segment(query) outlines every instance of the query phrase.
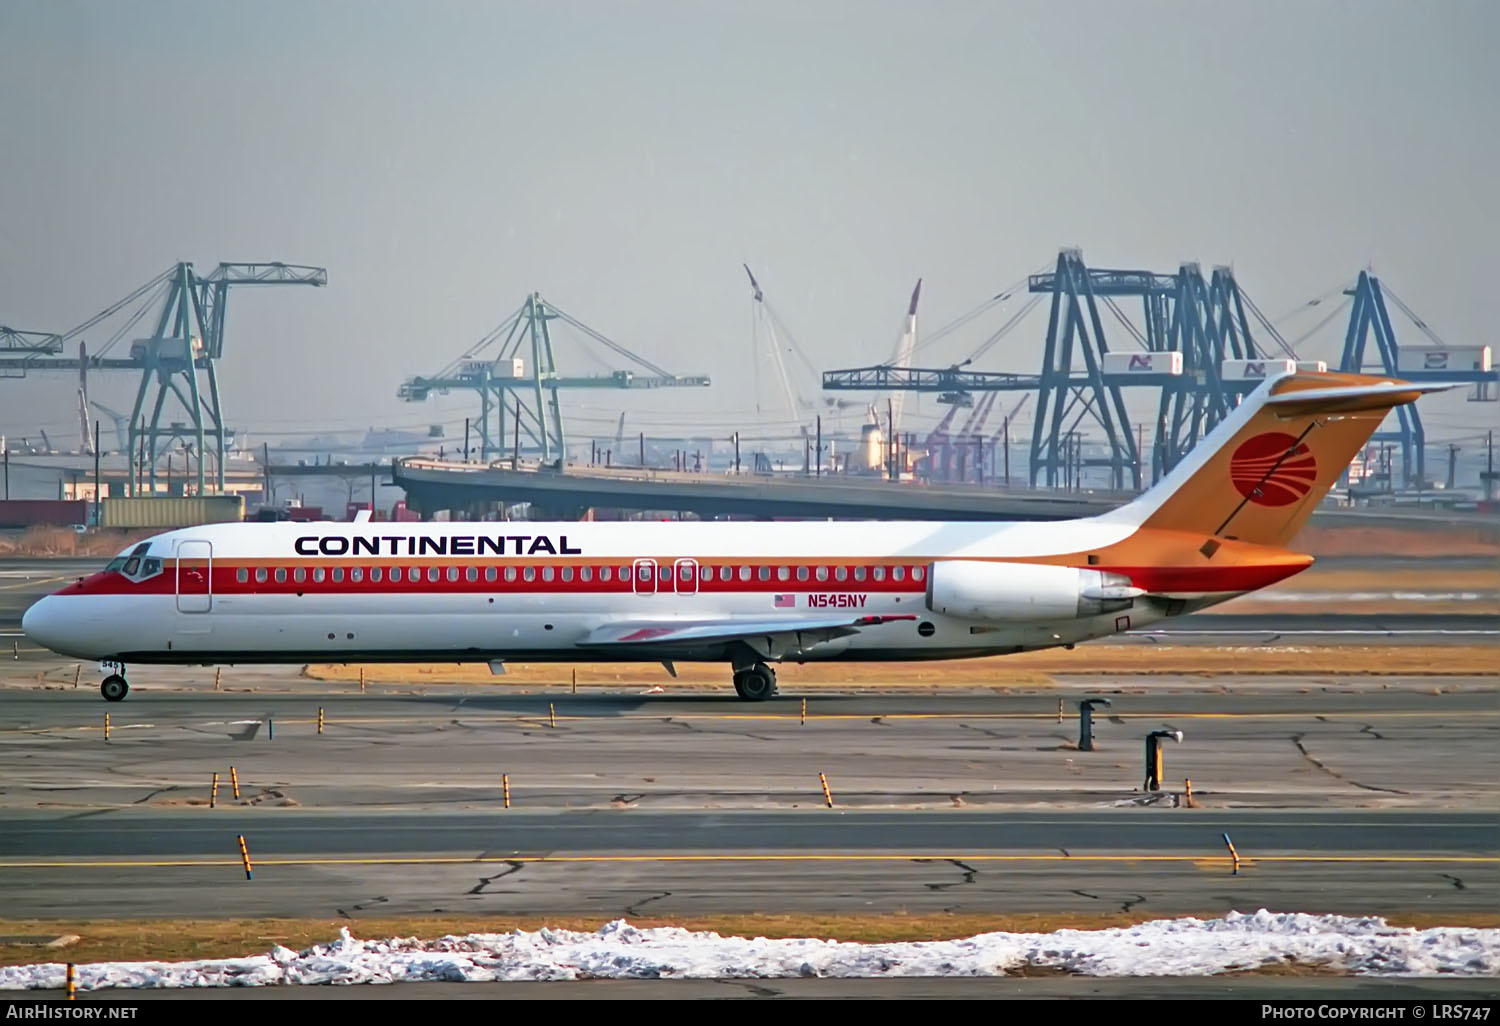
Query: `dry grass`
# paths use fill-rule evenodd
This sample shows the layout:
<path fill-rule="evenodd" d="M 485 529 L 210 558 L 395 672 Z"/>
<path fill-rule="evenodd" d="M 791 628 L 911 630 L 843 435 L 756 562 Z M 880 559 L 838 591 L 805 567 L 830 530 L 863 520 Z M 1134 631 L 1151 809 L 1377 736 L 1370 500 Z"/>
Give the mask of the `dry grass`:
<path fill-rule="evenodd" d="M 1295 618 L 1311 613 L 1344 614 L 1379 616 L 1432 615 L 1486 615 L 1500 617 L 1500 597 L 1477 599 L 1417 599 L 1395 598 L 1341 600 L 1337 598 L 1292 603 L 1261 598 L 1251 595 L 1196 614 L 1201 617 L 1220 613 L 1232 615 L 1275 615 L 1287 618 L 1283 625 L 1294 630 L 1298 625 Z"/>
<path fill-rule="evenodd" d="M 1483 646 L 1353 645 L 1306 647 L 1241 646 L 1223 647 L 1145 645 L 1092 645 L 981 659 L 910 663 L 828 663 L 790 664 L 778 668 L 779 679 L 786 685 L 969 687 L 980 685 L 998 688 L 1050 685 L 1054 675 L 1191 675 L 1236 676 L 1295 675 L 1378 676 L 1496 676 L 1500 671 L 1494 648 Z M 580 686 L 699 686 L 724 684 L 725 672 L 719 664 L 679 664 L 676 680 L 649 664 L 507 664 L 505 676 L 493 676 L 484 664 L 310 664 L 303 673 L 314 680 L 357 683 L 363 670 L 367 683 L 426 683 L 564 687 L 575 681 Z"/>
<path fill-rule="evenodd" d="M 1405 566 L 1393 568 L 1349 568 L 1336 565 L 1315 564 L 1299 574 L 1264 591 L 1371 592 L 1451 592 L 1493 590 L 1500 587 L 1500 561 L 1486 561 L 1470 566 L 1435 569 Z"/>
<path fill-rule="evenodd" d="M 1341 567 L 1315 564 L 1304 572 L 1268 588 L 1212 608 L 1198 615 L 1271 613 L 1291 617 L 1311 612 L 1338 613 L 1393 614 L 1399 613 L 1500 615 L 1500 561 L 1482 560 L 1472 566 L 1440 569 L 1403 567 L 1389 569 Z M 1473 599 L 1396 598 L 1398 592 L 1418 596 L 1439 594 L 1478 593 L 1481 597 Z M 1275 596 L 1310 593 L 1329 596 L 1314 602 L 1290 602 Z M 1374 599 L 1361 596 L 1391 596 Z"/>
<path fill-rule="evenodd" d="M 337 939 L 342 926 L 361 938 L 416 937 L 430 940 L 447 934 L 490 933 L 551 928 L 594 932 L 608 920 L 599 917 L 415 916 L 406 918 L 113 921 L 0 921 L 0 934 L 75 934 L 81 939 L 63 950 L 0 945 L 0 966 L 65 961 L 75 962 L 177 960 L 236 957 L 264 953 L 277 943 L 296 950 Z M 630 919 L 636 927 L 676 926 L 726 935 L 777 938 L 812 937 L 864 942 L 886 942 L 951 939 L 998 931 L 1043 933 L 1063 929 L 1095 930 L 1127 926 L 1161 917 L 1137 910 L 1131 913 L 1022 913 L 991 915 L 964 914 L 808 915 L 725 915 L 669 919 L 650 917 Z M 1419 928 L 1441 926 L 1493 928 L 1500 925 L 1500 911 L 1442 914 L 1417 912 L 1388 916 L 1392 924 Z M 1200 918 L 1216 918 L 1222 911 L 1201 911 Z"/>
<path fill-rule="evenodd" d="M 1310 647 L 1250 646 L 1215 647 L 1150 645 L 1124 646 L 1081 646 L 1073 651 L 1053 650 L 1002 657 L 1024 668 L 1058 674 L 1162 674 L 1391 676 L 1494 676 L 1500 673 L 1500 663 L 1492 646 L 1338 645 Z"/>
<path fill-rule="evenodd" d="M 1307 525 L 1291 542 L 1292 548 L 1320 557 L 1343 556 L 1366 557 L 1393 554 L 1408 557 L 1469 555 L 1494 559 L 1500 556 L 1500 522 L 1493 517 L 1467 519 L 1460 516 L 1448 524 L 1420 521 L 1405 527 L 1384 526 L 1368 527 Z"/>
<path fill-rule="evenodd" d="M 18 536 L 8 537 L 0 536 L 0 556 L 27 557 L 110 557 L 134 543 L 160 533 L 160 529 L 119 530 L 115 529 L 94 530 L 81 534 L 68 528 L 48 527 L 32 527 Z"/>

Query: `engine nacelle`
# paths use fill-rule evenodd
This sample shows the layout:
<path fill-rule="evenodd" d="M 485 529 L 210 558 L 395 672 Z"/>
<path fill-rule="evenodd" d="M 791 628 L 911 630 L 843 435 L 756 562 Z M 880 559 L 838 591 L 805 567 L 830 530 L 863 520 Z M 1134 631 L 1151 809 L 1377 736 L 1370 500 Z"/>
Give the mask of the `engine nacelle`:
<path fill-rule="evenodd" d="M 1017 562 L 947 560 L 931 564 L 927 574 L 926 606 L 935 613 L 963 619 L 996 622 L 1030 622 L 1081 618 L 1130 608 L 1134 599 L 1146 593 L 1133 585 L 1126 575 L 1089 569 Z"/>

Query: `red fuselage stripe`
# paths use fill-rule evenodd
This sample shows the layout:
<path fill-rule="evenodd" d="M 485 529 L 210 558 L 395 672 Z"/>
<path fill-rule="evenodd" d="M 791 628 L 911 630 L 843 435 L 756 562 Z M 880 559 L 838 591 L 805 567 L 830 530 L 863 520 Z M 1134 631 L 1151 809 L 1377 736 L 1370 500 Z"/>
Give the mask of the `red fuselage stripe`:
<path fill-rule="evenodd" d="M 134 595 L 178 593 L 178 575 L 182 575 L 182 593 L 230 595 L 289 594 L 421 594 L 508 593 L 538 595 L 659 593 L 666 594 L 806 593 L 905 594 L 925 591 L 926 562 L 900 564 L 901 580 L 894 576 L 895 564 L 884 564 L 883 580 L 873 580 L 874 567 L 861 563 L 867 579 L 855 581 L 856 566 L 845 565 L 845 580 L 837 580 L 838 564 L 823 564 L 828 579 L 817 579 L 817 565 L 808 568 L 808 579 L 800 579 L 794 567 L 785 580 L 778 576 L 779 563 L 751 564 L 757 570 L 748 581 L 739 578 L 740 564 L 697 564 L 703 575 L 686 581 L 673 563 L 657 561 L 654 579 L 638 581 L 634 564 L 459 564 L 415 560 L 405 563 L 316 562 L 243 564 L 213 561 L 211 589 L 204 587 L 202 562 L 178 564 L 168 559 L 162 572 L 143 581 L 133 581 L 117 573 L 96 573 L 59 591 L 60 595 Z M 1300 563 L 1213 567 L 1127 566 L 1097 566 L 1085 568 L 1126 575 L 1134 585 L 1154 594 L 1250 592 L 1283 579 L 1304 568 Z M 720 580 L 720 567 L 727 565 L 733 570 L 730 580 Z M 759 579 L 759 566 L 770 565 L 770 580 Z M 611 579 L 600 580 L 600 568 L 608 565 Z M 497 572 L 494 581 L 485 576 L 491 567 Z M 371 580 L 371 571 L 380 570 L 380 581 Z M 342 571 L 342 580 L 333 580 L 335 570 Z M 265 571 L 266 580 L 257 580 L 257 571 Z M 354 570 L 359 570 L 362 580 L 352 580 Z M 592 579 L 582 579 L 585 565 Z"/>

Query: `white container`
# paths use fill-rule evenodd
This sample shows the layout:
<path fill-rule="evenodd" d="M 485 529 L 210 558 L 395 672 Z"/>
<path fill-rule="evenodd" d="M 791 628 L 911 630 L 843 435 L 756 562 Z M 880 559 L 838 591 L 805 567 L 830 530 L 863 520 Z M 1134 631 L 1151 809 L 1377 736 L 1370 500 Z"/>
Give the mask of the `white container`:
<path fill-rule="evenodd" d="M 467 380 L 497 379 L 506 380 L 517 380 L 524 377 L 524 367 L 522 358 L 517 357 L 508 359 L 500 359 L 493 362 L 487 361 L 467 361 L 460 365 L 457 377 Z"/>
<path fill-rule="evenodd" d="M 1104 354 L 1102 368 L 1104 375 L 1126 377 L 1136 376 L 1181 375 L 1183 371 L 1183 354 L 1179 351 L 1162 352 L 1129 352 Z"/>
<path fill-rule="evenodd" d="M 1254 360 L 1224 360 L 1221 366 L 1221 380 L 1228 382 L 1260 381 L 1283 374 L 1295 372 L 1298 368 L 1297 362 L 1290 359 L 1258 359 Z"/>
<path fill-rule="evenodd" d="M 1401 372 L 1479 371 L 1488 373 L 1492 368 L 1492 354 L 1490 346 L 1471 346 L 1442 348 L 1412 347 L 1401 349 L 1398 355 L 1397 368 Z"/>
<path fill-rule="evenodd" d="M 1309 372 L 1324 373 L 1328 371 L 1327 361 L 1315 360 L 1311 361 L 1296 361 L 1296 370 L 1300 372 Z"/>

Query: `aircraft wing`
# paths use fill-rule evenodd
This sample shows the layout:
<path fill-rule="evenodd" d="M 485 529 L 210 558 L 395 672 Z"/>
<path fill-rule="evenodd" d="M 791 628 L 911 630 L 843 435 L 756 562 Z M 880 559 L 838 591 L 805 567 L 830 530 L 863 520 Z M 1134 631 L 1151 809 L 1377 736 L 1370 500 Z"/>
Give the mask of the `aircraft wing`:
<path fill-rule="evenodd" d="M 742 640 L 783 638 L 801 634 L 807 642 L 820 641 L 857 633 L 860 629 L 892 621 L 915 620 L 915 614 L 895 615 L 835 615 L 816 617 L 749 619 L 625 621 L 608 624 L 596 629 L 579 644 L 585 646 L 651 645 L 670 646 L 686 643 L 700 644 Z"/>

